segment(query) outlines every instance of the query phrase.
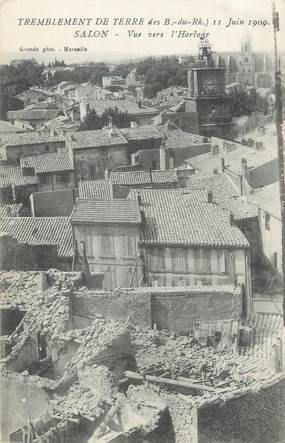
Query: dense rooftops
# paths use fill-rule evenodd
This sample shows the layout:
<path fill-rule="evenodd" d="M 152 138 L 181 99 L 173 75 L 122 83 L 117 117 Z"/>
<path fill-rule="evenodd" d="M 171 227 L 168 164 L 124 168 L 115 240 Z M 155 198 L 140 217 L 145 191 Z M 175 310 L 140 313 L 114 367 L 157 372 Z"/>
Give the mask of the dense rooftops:
<path fill-rule="evenodd" d="M 170 170 L 163 170 L 139 171 L 117 172 L 111 172 L 110 176 L 110 180 L 112 184 L 119 185 L 136 185 L 158 183 L 177 183 L 178 179 L 176 169 Z"/>
<path fill-rule="evenodd" d="M 209 176 L 194 175 L 189 177 L 187 183 L 188 188 L 200 190 L 211 191 L 213 196 L 213 201 L 217 203 L 221 207 L 228 209 L 232 212 L 236 220 L 246 219 L 254 217 L 257 217 L 257 207 L 247 202 L 246 198 L 240 195 L 240 192 L 236 186 L 228 176 L 226 173 L 222 173 L 220 174 L 216 174 Z"/>
<path fill-rule="evenodd" d="M 41 173 L 55 172 L 64 171 L 70 171 L 74 169 L 69 156 L 67 150 L 63 149 L 59 149 L 58 152 L 44 153 L 42 154 L 23 157 L 19 160 L 22 168 L 33 168 L 36 174 Z"/>
<path fill-rule="evenodd" d="M 79 198 L 90 199 L 110 199 L 112 198 L 111 193 L 110 184 L 108 180 L 103 179 L 100 179 L 96 180 L 91 180 L 79 181 L 78 184 Z"/>
<path fill-rule="evenodd" d="M 84 131 L 68 133 L 67 136 L 72 145 L 74 149 L 79 149 L 96 147 L 118 145 L 127 145 L 128 143 L 121 133 L 118 129 L 114 127 L 110 129 L 109 128 L 97 130 Z"/>
<path fill-rule="evenodd" d="M 59 136 L 41 135 L 38 133 L 24 133 L 22 134 L 10 135 L 0 136 L 0 143 L 1 145 L 10 146 L 17 146 L 37 144 L 43 143 L 64 142 L 64 138 L 63 136 Z"/>
<path fill-rule="evenodd" d="M 231 222 L 230 211 L 226 210 L 215 204 L 207 202 L 207 192 L 186 189 L 168 190 L 150 190 L 142 189 L 138 191 L 132 190 L 129 197 L 134 198 L 137 192 L 139 192 L 141 200 L 141 208 L 145 214 L 145 222 L 142 227 L 143 233 L 143 243 L 150 245 L 175 245 L 215 247 L 224 247 L 247 248 L 249 247 L 248 241 L 236 225 Z"/>
<path fill-rule="evenodd" d="M 71 223 L 89 223 L 118 224 L 137 224 L 141 223 L 141 216 L 138 204 L 136 200 L 125 199 L 105 200 L 98 200 L 78 199 L 71 215 Z"/>
<path fill-rule="evenodd" d="M 8 234 L 17 240 L 18 242 L 30 245 L 50 245 L 57 246 L 58 257 L 68 258 L 73 256 L 72 241 L 72 231 L 70 222 L 68 217 L 4 217 L 0 219 L 0 232 L 3 233 Z"/>
<path fill-rule="evenodd" d="M 11 185 L 20 186 L 32 185 L 37 184 L 36 177 L 34 176 L 26 176 L 22 175 L 22 172 L 21 167 L 16 166 L 12 166 L 0 165 L 0 188 L 3 188 L 11 186 Z"/>

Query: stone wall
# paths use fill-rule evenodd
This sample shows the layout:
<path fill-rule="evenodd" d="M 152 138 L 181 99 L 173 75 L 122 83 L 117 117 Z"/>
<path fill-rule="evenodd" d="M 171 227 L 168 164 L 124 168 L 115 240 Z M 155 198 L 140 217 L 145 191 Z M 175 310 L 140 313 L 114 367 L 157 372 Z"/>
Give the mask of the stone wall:
<path fill-rule="evenodd" d="M 73 153 L 74 157 L 74 165 L 78 179 L 100 179 L 104 178 L 105 171 L 107 168 L 112 169 L 118 166 L 124 166 L 128 164 L 127 145 L 117 145 L 97 148 L 79 149 L 74 149 Z"/>
<path fill-rule="evenodd" d="M 84 327 L 91 323 L 92 317 L 103 316 L 107 319 L 112 319 L 123 322 L 129 317 L 132 322 L 141 327 L 153 327 L 155 323 L 159 329 L 166 329 L 180 333 L 185 332 L 189 333 L 193 328 L 193 324 L 198 321 L 239 319 L 241 312 L 241 294 L 239 290 L 234 291 L 222 287 L 218 289 L 204 288 L 173 288 L 173 290 L 162 288 L 149 288 L 134 290 L 119 290 L 112 292 L 93 292 L 89 291 L 75 292 L 72 299 L 75 327 Z"/>
<path fill-rule="evenodd" d="M 198 410 L 198 443 L 241 443 L 245 442 L 249 443 L 266 443 L 270 442 L 279 443 L 284 442 L 285 428 L 285 379 L 271 386 L 266 387 L 256 392 L 250 391 L 238 397 L 230 399 L 225 402 L 219 401 L 215 403 L 207 405 Z"/>
<path fill-rule="evenodd" d="M 166 329 L 174 331 L 178 333 L 188 333 L 192 330 L 194 322 L 203 321 L 226 320 L 232 318 L 239 319 L 241 312 L 241 298 L 240 294 L 222 290 L 210 292 L 211 291 L 187 292 L 184 291 L 179 294 L 179 292 L 171 294 L 152 295 L 152 321 L 157 324 L 158 329 Z"/>
<path fill-rule="evenodd" d="M 146 328 L 151 326 L 151 317 L 150 294 L 146 293 L 141 294 L 137 294 L 132 291 L 126 291 L 104 292 L 78 292 L 73 294 L 73 307 L 75 327 L 82 327 L 91 322 L 90 316 L 103 316 L 107 319 L 111 319 L 123 322 L 130 316 L 135 323 Z"/>

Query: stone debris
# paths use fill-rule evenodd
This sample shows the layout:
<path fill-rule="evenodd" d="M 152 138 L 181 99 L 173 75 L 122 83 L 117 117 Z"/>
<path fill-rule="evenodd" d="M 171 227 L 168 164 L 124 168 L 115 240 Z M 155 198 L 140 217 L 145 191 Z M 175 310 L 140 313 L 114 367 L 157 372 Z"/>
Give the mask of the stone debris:
<path fill-rule="evenodd" d="M 222 348 L 218 349 L 207 347 L 203 347 L 195 343 L 192 337 L 179 337 L 163 334 L 161 335 L 155 331 L 150 331 L 132 328 L 131 333 L 138 371 L 143 374 L 151 374 L 170 378 L 184 377 L 194 380 L 198 383 L 210 386 L 215 386 L 229 379 L 232 388 L 236 388 L 249 385 L 255 381 L 256 375 L 254 368 L 260 373 L 260 360 L 251 358 L 251 366 L 247 366 L 249 361 L 248 357 L 239 356 L 234 352 L 231 353 Z M 268 371 L 273 373 L 268 364 L 266 365 Z"/>
<path fill-rule="evenodd" d="M 9 355 L 0 362 L 0 375 L 7 377 L 44 389 L 49 392 L 54 415 L 42 419 L 40 435 L 47 441 L 60 441 L 67 432 L 74 431 L 83 416 L 94 426 L 93 441 L 115 431 L 121 433 L 132 442 L 145 439 L 156 443 L 155 433 L 160 429 L 165 433 L 164 410 L 170 414 L 176 443 L 195 442 L 195 409 L 207 401 L 221 402 L 248 389 L 258 389 L 275 374 L 268 363 L 252 357 L 238 355 L 233 347 L 232 352 L 222 347 L 214 348 L 203 346 L 189 336 L 177 336 L 169 332 L 138 328 L 134 322 L 128 320 L 123 323 L 105 318 L 100 312 L 89 322 L 90 326 L 76 330 L 73 324 L 72 295 L 74 289 L 85 297 L 86 288 L 82 287 L 82 276 L 78 273 L 66 273 L 51 269 L 45 273 L 37 272 L 0 272 L 1 304 L 27 311 L 21 323 L 8 339 L 11 349 Z M 28 341 L 37 343 L 37 336 L 45 340 L 51 352 L 47 358 L 59 372 L 55 379 L 33 374 L 30 367 L 14 372 L 13 367 Z M 137 376 L 140 380 L 129 379 L 130 371 Z M 163 383 L 163 378 L 168 380 L 169 384 Z"/>
<path fill-rule="evenodd" d="M 65 367 L 65 372 L 80 370 L 89 365 L 93 365 L 95 363 L 101 363 L 106 364 L 109 368 L 119 358 L 127 358 L 132 356 L 130 335 L 128 330 L 119 323 L 114 321 L 105 322 L 104 319 L 94 319 L 91 326 L 85 329 L 85 334 L 79 338 L 80 345 L 77 351 Z"/>

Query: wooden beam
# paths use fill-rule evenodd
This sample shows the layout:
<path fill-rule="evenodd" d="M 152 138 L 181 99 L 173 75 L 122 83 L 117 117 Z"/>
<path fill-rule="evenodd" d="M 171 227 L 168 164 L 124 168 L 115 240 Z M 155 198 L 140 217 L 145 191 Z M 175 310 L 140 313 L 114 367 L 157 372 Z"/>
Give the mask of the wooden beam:
<path fill-rule="evenodd" d="M 217 390 L 213 387 L 211 387 L 194 383 L 180 381 L 166 378 L 158 377 L 150 375 L 142 375 L 135 372 L 130 371 L 126 371 L 124 374 L 127 378 L 132 379 L 143 381 L 145 380 L 147 381 L 165 384 L 193 389 L 200 390 L 217 393 Z"/>

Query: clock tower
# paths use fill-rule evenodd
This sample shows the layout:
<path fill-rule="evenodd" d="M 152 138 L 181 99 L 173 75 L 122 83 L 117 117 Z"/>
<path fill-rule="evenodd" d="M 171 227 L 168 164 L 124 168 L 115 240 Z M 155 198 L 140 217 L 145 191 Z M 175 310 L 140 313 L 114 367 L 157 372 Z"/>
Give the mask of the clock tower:
<path fill-rule="evenodd" d="M 233 129 L 230 98 L 226 95 L 225 88 L 225 75 L 226 69 L 215 65 L 210 45 L 208 39 L 200 39 L 199 52 L 197 62 L 193 64 L 188 72 L 188 86 L 189 96 L 186 101 L 186 112 L 196 112 L 198 116 L 199 128 L 199 134 L 207 136 L 213 136 L 223 138 L 231 138 Z"/>

